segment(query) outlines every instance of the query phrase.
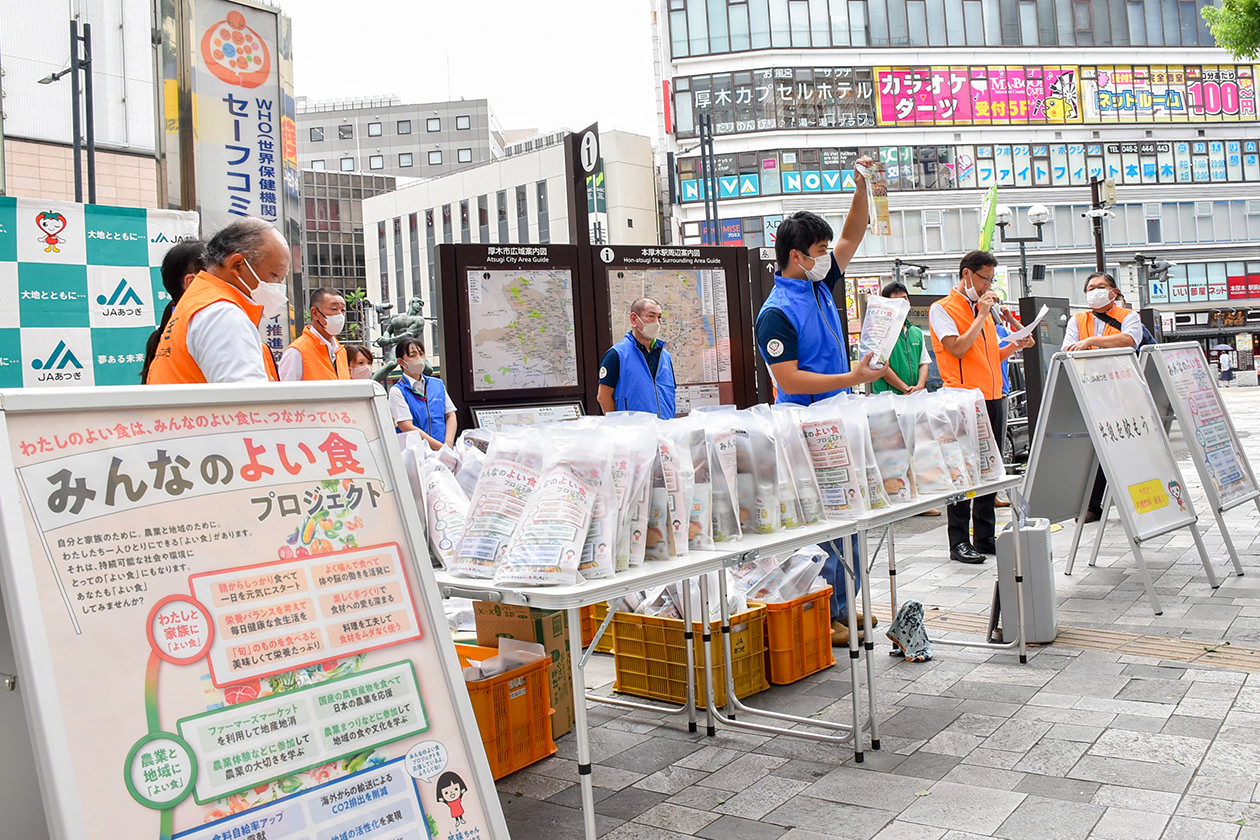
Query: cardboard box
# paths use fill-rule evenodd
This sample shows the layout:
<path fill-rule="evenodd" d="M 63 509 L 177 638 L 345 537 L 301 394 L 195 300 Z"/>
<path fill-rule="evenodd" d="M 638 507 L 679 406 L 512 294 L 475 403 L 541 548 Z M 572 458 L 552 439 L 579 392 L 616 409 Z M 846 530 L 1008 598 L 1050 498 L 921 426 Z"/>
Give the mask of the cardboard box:
<path fill-rule="evenodd" d="M 499 637 L 541 644 L 551 658 L 551 704 L 555 711 L 552 717 L 552 737 L 558 738 L 572 730 L 574 723 L 572 676 L 567 624 L 565 611 L 547 611 L 534 608 L 483 601 L 474 602 L 474 611 L 478 645 L 497 648 Z"/>

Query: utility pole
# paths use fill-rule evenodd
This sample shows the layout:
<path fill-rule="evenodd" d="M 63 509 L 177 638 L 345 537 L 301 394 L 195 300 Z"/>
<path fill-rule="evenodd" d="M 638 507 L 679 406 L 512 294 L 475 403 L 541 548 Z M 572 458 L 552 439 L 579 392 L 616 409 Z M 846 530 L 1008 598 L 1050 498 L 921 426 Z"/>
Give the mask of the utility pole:
<path fill-rule="evenodd" d="M 718 204 L 718 194 L 719 184 L 714 154 L 712 114 L 705 113 L 698 116 L 698 124 L 700 139 L 702 188 L 704 195 L 706 225 L 713 238 L 712 243 L 709 242 L 709 233 L 703 233 L 702 238 L 703 244 L 721 245 L 720 222 Z"/>
<path fill-rule="evenodd" d="M 1102 193 L 1106 182 L 1095 177 L 1091 177 L 1090 185 L 1091 191 L 1091 218 L 1095 250 L 1096 270 L 1103 273 L 1106 269 L 1103 233 L 1103 211 L 1110 205 Z M 1114 196 L 1114 184 L 1107 189 Z"/>

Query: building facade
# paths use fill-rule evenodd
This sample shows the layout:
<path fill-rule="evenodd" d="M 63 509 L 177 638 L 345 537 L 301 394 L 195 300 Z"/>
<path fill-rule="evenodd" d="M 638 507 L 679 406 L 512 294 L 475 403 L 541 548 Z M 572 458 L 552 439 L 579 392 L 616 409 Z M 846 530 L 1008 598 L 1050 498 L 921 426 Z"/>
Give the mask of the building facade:
<path fill-rule="evenodd" d="M 301 169 L 355 172 L 421 179 L 440 177 L 503 157 L 503 133 L 485 99 L 415 104 L 404 104 L 397 96 L 387 97 L 321 102 L 298 97 L 297 110 L 298 156 Z"/>
<path fill-rule="evenodd" d="M 889 183 L 890 237 L 867 236 L 849 274 L 891 279 L 895 257 L 930 266 L 925 291 L 943 293 L 956 278 L 958 258 L 979 241 L 979 206 L 988 187 L 999 184 L 999 201 L 1015 211 L 1009 234 L 1031 235 L 1025 211 L 1036 203 L 1050 208 L 1043 242 L 1030 246 L 1028 263 L 1047 265 L 1046 279 L 1031 281 L 1034 294 L 1063 296 L 1083 305 L 1082 283 L 1095 264 L 1090 219 L 1090 178 L 1115 179 L 1117 203 L 1104 223 L 1107 266 L 1121 275 L 1130 303 L 1137 305 L 1135 253 L 1174 262 L 1167 281 L 1149 283 L 1150 305 L 1162 311 L 1175 336 L 1238 342 L 1240 366 L 1253 364 L 1251 329 L 1260 330 L 1260 125 L 1257 121 L 1256 64 L 1233 60 L 1215 46 L 1200 14 L 1206 0 L 750 0 L 658 0 L 660 128 L 678 167 L 667 234 L 676 242 L 700 243 L 705 229 L 696 131 L 700 114 L 712 116 L 722 238 L 729 244 L 768 246 L 782 217 L 803 208 L 819 212 L 838 230 L 851 197 L 853 160 L 865 153 L 884 162 Z M 1005 264 L 1018 267 L 1017 247 L 996 243 Z"/>
<path fill-rule="evenodd" d="M 397 182 L 393 176 L 308 170 L 303 170 L 301 184 L 302 219 L 300 257 L 293 265 L 303 297 L 294 308 L 296 331 L 305 325 L 310 292 L 319 288 L 332 288 L 347 296 L 367 286 L 363 209 L 364 199 L 394 191 Z M 369 305 L 347 307 L 347 323 L 343 340 L 364 340 L 374 324 Z"/>
<path fill-rule="evenodd" d="M 448 176 L 406 186 L 363 202 L 369 296 L 375 304 L 393 303 L 395 313 L 406 308 L 408 300 L 416 295 L 425 302 L 424 315 L 440 319 L 443 314 L 437 306 L 436 247 L 445 243 L 543 244 L 568 242 L 569 211 L 566 187 L 565 144 L 541 144 L 538 148 Z M 607 242 L 618 244 L 656 244 L 659 240 L 659 213 L 651 141 L 642 136 L 611 130 L 600 135 L 604 189 L 602 209 L 596 209 Z M 432 355 L 440 356 L 439 335 L 430 321 L 424 339 Z"/>

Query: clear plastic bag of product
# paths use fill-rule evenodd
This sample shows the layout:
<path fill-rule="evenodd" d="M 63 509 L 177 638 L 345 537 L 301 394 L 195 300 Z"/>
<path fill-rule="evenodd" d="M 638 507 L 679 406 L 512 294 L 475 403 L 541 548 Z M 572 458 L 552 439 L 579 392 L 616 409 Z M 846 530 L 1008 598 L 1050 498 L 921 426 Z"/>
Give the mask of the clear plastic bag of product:
<path fill-rule="evenodd" d="M 978 472 L 976 484 L 994 481 L 1006 477 L 1006 470 L 1002 458 L 1001 447 L 995 437 L 982 392 L 977 389 L 942 389 L 939 393 L 948 395 L 953 401 L 966 423 L 969 437 L 974 436 L 974 451 Z"/>
<path fill-rule="evenodd" d="M 517 526 L 538 480 L 543 461 L 544 441 L 539 435 L 505 430 L 495 435 L 486 454 L 479 479 L 471 497 L 464 531 L 448 571 L 458 575 L 477 578 L 494 578 L 496 566 Z"/>
<path fill-rule="evenodd" d="M 425 514 L 426 530 L 431 551 L 444 568 L 451 568 L 456 548 L 464 530 L 470 501 L 453 474 L 438 457 L 420 457 L 418 452 L 411 450 L 407 455 L 416 462 Z"/>
<path fill-rule="evenodd" d="M 579 570 L 584 579 L 600 579 L 612 577 L 616 570 L 616 544 L 620 529 L 621 513 L 618 497 L 622 489 L 618 487 L 619 474 L 632 471 L 627 452 L 596 429 L 592 439 L 598 441 L 597 448 L 591 454 L 608 459 L 609 473 L 603 476 L 597 487 L 589 528 L 581 554 Z M 618 464 L 623 465 L 619 471 Z"/>
<path fill-rule="evenodd" d="M 690 446 L 686 441 L 680 441 L 670 426 L 662 423 L 658 431 L 658 458 L 652 486 L 645 558 L 649 560 L 659 560 L 687 556 L 689 547 L 688 537 L 694 477 Z"/>
<path fill-rule="evenodd" d="M 743 539 L 739 517 L 738 470 L 738 458 L 736 448 L 736 431 L 723 418 L 730 415 L 714 413 L 693 412 L 692 416 L 704 424 L 710 459 L 710 469 L 712 484 L 711 505 L 712 535 L 715 542 Z"/>
<path fill-rule="evenodd" d="M 802 430 L 812 462 L 825 516 L 829 519 L 848 519 L 864 514 L 863 487 L 865 480 L 865 466 L 862 462 L 864 447 L 854 446 L 843 418 L 841 404 L 832 398 L 801 408 L 800 415 Z"/>
<path fill-rule="evenodd" d="M 979 439 L 974 407 L 974 395 L 981 393 L 977 390 L 969 390 L 946 388 L 936 392 L 937 398 L 946 406 L 950 417 L 954 422 L 956 439 L 963 453 L 965 469 L 969 487 L 974 487 L 981 482 L 981 463 Z"/>
<path fill-rule="evenodd" d="M 800 501 L 797 494 L 787 450 L 787 442 L 784 438 L 782 430 L 771 407 L 763 404 L 750 407 L 748 411 L 753 417 L 754 422 L 763 424 L 770 430 L 773 437 L 775 453 L 776 494 L 779 504 L 778 516 L 779 528 L 798 528 L 805 522 Z"/>
<path fill-rule="evenodd" d="M 786 403 L 772 405 L 770 413 L 776 428 L 776 440 L 784 457 L 795 497 L 800 518 L 800 524 L 810 524 L 823 520 L 822 503 L 807 444 L 802 432 L 798 406 Z M 787 524 L 785 519 L 785 527 L 794 527 Z"/>
<path fill-rule="evenodd" d="M 738 493 L 740 529 L 761 533 L 768 533 L 779 530 L 781 526 L 778 494 L 777 457 L 774 441 L 774 425 L 767 419 L 761 419 L 750 412 L 737 410 L 730 406 L 702 406 L 693 409 L 693 413 L 706 415 L 718 415 L 722 417 L 721 423 L 728 423 L 735 432 L 736 463 L 737 469 L 736 488 Z"/>
<path fill-rule="evenodd" d="M 581 580 L 578 569 L 598 490 L 609 473 L 611 456 L 602 434 L 597 430 L 557 429 L 548 431 L 542 468 L 535 488 L 528 498 L 517 527 L 496 566 L 494 584 L 572 585 Z"/>
<path fill-rule="evenodd" d="M 898 415 L 898 420 L 911 455 L 911 474 L 918 495 L 929 495 L 951 492 L 955 489 L 941 446 L 934 433 L 928 415 L 924 409 L 929 395 L 926 391 L 893 399 Z"/>
<path fill-rule="evenodd" d="M 864 480 L 859 484 L 865 510 L 877 510 L 891 506 L 891 502 L 883 486 L 871 440 L 869 427 L 864 406 L 865 398 L 842 394 L 832 398 L 839 404 L 842 418 L 846 425 L 847 432 L 858 461 L 858 467 Z"/>
<path fill-rule="evenodd" d="M 961 418 L 952 401 L 935 393 L 922 392 L 923 410 L 927 415 L 932 433 L 939 443 L 951 482 L 955 490 L 965 490 L 971 487 L 970 475 L 967 465 L 967 456 L 964 443 L 959 440 Z"/>
<path fill-rule="evenodd" d="M 599 420 L 603 428 L 610 431 L 616 446 L 613 468 L 613 478 L 618 490 L 619 525 L 615 557 L 615 570 L 620 572 L 643 563 L 646 544 L 651 486 L 658 451 L 657 436 L 657 420 L 655 416 L 637 412 L 616 412 Z"/>
<path fill-rule="evenodd" d="M 471 496 L 478 481 L 493 434 L 489 430 L 477 428 L 465 430 L 459 434 L 454 449 L 460 465 L 455 471 L 455 475 L 465 493 Z"/>
<path fill-rule="evenodd" d="M 694 479 L 691 505 L 689 509 L 688 538 L 689 547 L 695 549 L 710 549 L 714 548 L 712 513 L 712 473 L 705 430 L 695 417 L 683 417 L 668 421 L 667 425 L 675 427 L 673 433 L 681 445 L 685 443 L 692 462 Z"/>
<path fill-rule="evenodd" d="M 747 596 L 749 600 L 766 603 L 783 603 L 802 597 L 810 592 L 813 582 L 821 573 L 826 555 L 820 550 L 815 552 L 798 551 L 786 558 L 769 573 L 755 583 L 748 589 Z"/>
<path fill-rule="evenodd" d="M 910 474 L 910 453 L 898 419 L 892 394 L 884 393 L 866 397 L 862 403 L 866 411 L 875 460 L 884 489 L 892 503 L 911 501 L 917 495 Z"/>
<path fill-rule="evenodd" d="M 910 309 L 910 301 L 904 298 L 889 298 L 873 295 L 867 298 L 861 333 L 858 346 L 858 357 L 863 358 L 868 354 L 874 354 L 871 364 L 872 368 L 881 368 L 888 363 L 891 354 L 901 334 L 902 328 Z"/>

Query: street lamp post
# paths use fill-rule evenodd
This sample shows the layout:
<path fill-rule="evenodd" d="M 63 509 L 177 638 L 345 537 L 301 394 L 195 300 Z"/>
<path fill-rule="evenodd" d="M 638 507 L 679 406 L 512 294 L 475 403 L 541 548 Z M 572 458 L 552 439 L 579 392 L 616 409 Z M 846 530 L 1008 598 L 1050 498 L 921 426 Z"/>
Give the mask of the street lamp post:
<path fill-rule="evenodd" d="M 81 97 L 80 72 L 83 72 L 82 93 L 86 134 L 88 203 L 96 204 L 94 107 L 93 76 L 92 72 L 91 25 L 84 23 L 81 36 L 78 20 L 71 19 L 70 23 L 71 45 L 70 67 L 51 74 L 39 80 L 38 84 L 51 84 L 71 73 L 73 150 L 74 162 L 75 201 L 79 203 L 83 201 L 82 181 L 84 134 L 80 116 L 80 101 Z"/>
<path fill-rule="evenodd" d="M 1028 220 L 1035 228 L 1035 235 L 1018 236 L 1008 235 L 1006 230 L 1013 220 L 1013 214 L 1010 208 L 1003 205 L 996 208 L 996 224 L 999 230 L 1000 238 L 1003 243 L 1018 243 L 1020 254 L 1021 280 L 1021 296 L 1026 297 L 1031 296 L 1031 288 L 1027 270 L 1026 243 L 1043 241 L 1043 226 L 1049 221 L 1050 215 L 1049 211 L 1044 205 L 1034 204 L 1028 209 L 1027 216 Z"/>

